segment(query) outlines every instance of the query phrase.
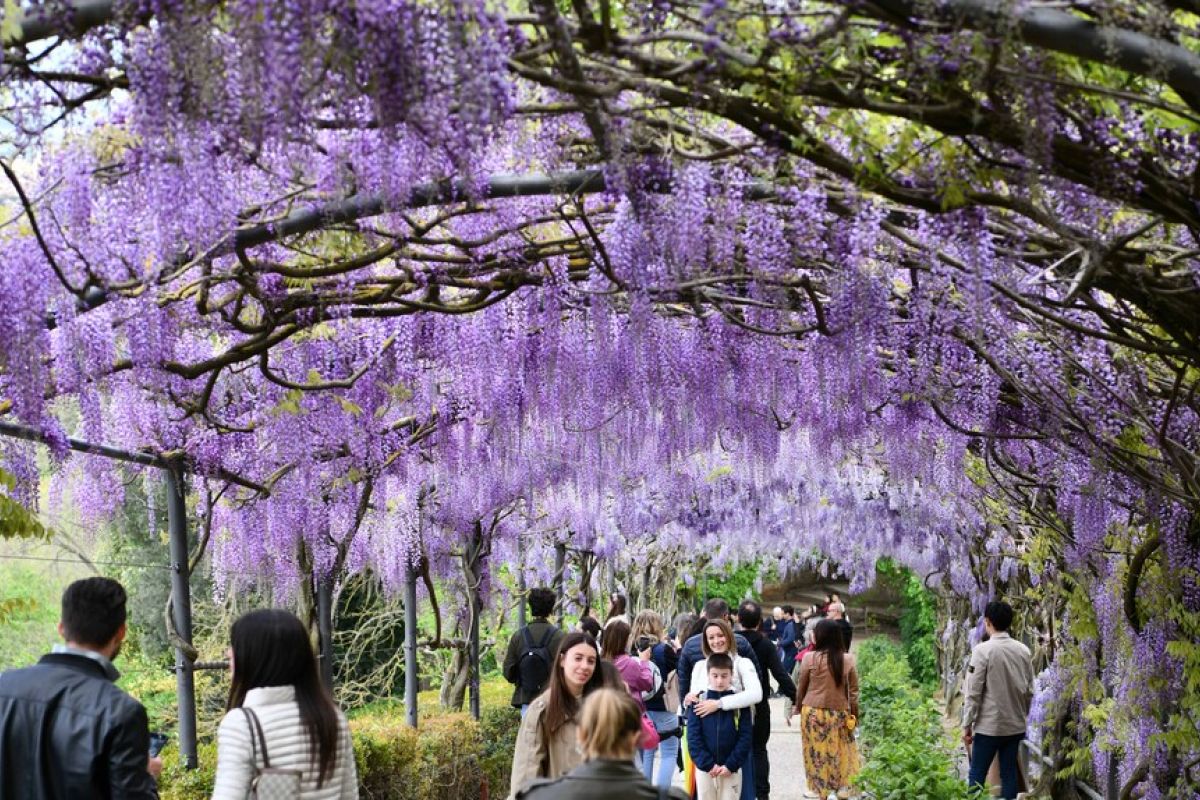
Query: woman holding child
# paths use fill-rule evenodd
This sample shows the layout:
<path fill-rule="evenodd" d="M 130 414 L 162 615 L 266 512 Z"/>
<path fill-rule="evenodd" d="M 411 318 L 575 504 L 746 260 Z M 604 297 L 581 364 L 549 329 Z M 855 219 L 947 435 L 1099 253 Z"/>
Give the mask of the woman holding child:
<path fill-rule="evenodd" d="M 693 666 L 689 693 L 683 704 L 701 720 L 712 714 L 752 708 L 762 700 L 763 690 L 756 667 L 751 660 L 739 655 L 731 625 L 721 617 L 705 621 L 700 631 L 702 650 L 706 658 Z M 705 696 L 710 688 L 707 660 L 715 654 L 728 655 L 732 662 L 730 687 L 717 699 Z M 742 766 L 740 777 L 741 795 L 746 800 L 753 800 L 754 794 L 753 759 L 747 759 Z M 727 787 L 730 781 L 724 781 L 721 797 L 729 797 Z M 697 789 L 701 783 L 697 771 Z M 688 761 L 693 763 L 689 752 Z"/>

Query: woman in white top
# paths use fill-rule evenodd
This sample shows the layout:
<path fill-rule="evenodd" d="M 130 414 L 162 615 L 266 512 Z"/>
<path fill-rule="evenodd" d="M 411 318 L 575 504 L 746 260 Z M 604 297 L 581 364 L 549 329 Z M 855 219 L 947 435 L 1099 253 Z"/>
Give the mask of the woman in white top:
<path fill-rule="evenodd" d="M 733 631 L 729 623 L 723 619 L 706 620 L 702 629 L 701 646 L 706 659 L 714 653 L 725 653 L 730 655 L 734 662 L 733 687 L 735 694 L 724 697 L 720 700 L 698 700 L 708 688 L 708 673 L 706 660 L 697 662 L 693 667 L 689 694 L 684 700 L 685 707 L 695 704 L 697 716 L 702 717 L 719 710 L 734 710 L 757 705 L 762 700 L 763 691 L 756 668 L 751 660 L 738 655 Z"/>
<path fill-rule="evenodd" d="M 271 768 L 300 773 L 300 800 L 340 800 L 358 797 L 357 776 L 349 729 L 345 718 L 321 683 L 307 631 L 296 616 L 283 610 L 261 610 L 248 613 L 235 622 L 231 631 L 231 684 L 226 713 L 218 729 L 218 752 L 213 800 L 245 800 L 256 768 L 264 767 L 264 750 L 257 737 L 251 739 L 255 717 L 261 727 Z"/>

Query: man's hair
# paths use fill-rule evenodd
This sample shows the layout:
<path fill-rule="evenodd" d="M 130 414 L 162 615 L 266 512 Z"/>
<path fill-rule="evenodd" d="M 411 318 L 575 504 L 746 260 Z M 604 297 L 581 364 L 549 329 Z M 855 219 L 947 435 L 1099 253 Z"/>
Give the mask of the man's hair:
<path fill-rule="evenodd" d="M 726 670 L 732 672 L 733 668 L 733 658 L 727 653 L 714 653 L 707 658 L 706 663 L 706 671 L 719 670 Z"/>
<path fill-rule="evenodd" d="M 985 609 L 984 615 L 986 619 L 990 621 L 997 632 L 1003 632 L 1008 631 L 1012 624 L 1014 613 L 1012 608 L 1007 602 L 997 600 L 989 602 Z"/>
<path fill-rule="evenodd" d="M 535 618 L 547 618 L 552 614 L 557 599 L 554 591 L 548 588 L 542 587 L 538 587 L 530 590 L 528 594 L 528 602 L 530 611 Z"/>
<path fill-rule="evenodd" d="M 126 621 L 126 592 L 122 585 L 113 579 L 102 577 L 93 577 L 76 581 L 69 585 L 62 596 L 62 612 L 61 619 L 66 639 L 72 642 L 98 647 L 108 644 Z"/>
<path fill-rule="evenodd" d="M 595 639 L 599 639 L 602 630 L 598 620 L 589 616 L 585 616 L 580 619 L 579 626 L 582 631 L 590 635 Z"/>
<path fill-rule="evenodd" d="M 705 603 L 703 613 L 704 618 L 708 620 L 722 619 L 728 616 L 730 612 L 729 604 L 722 598 L 711 598 Z"/>
<path fill-rule="evenodd" d="M 794 615 L 794 610 L 795 612 L 794 606 L 790 605 L 783 605 L 782 610 L 785 615 Z"/>
<path fill-rule="evenodd" d="M 762 611 L 760 606 L 754 601 L 748 600 L 740 604 L 738 612 L 738 620 L 742 627 L 747 630 L 754 630 L 758 629 L 762 622 Z"/>

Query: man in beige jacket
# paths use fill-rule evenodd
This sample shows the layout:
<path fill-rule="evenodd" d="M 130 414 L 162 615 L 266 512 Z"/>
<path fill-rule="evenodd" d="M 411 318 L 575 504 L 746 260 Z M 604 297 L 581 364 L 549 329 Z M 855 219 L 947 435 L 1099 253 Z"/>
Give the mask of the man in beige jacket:
<path fill-rule="evenodd" d="M 999 758 L 1002 795 L 1007 800 L 1015 800 L 1018 789 L 1018 751 L 1026 731 L 1026 721 L 1032 696 L 1034 676 L 1030 649 L 1007 634 L 1013 619 L 1012 606 L 1002 601 L 993 601 L 985 608 L 984 625 L 989 638 L 974 649 L 968 669 L 968 686 L 964 710 L 964 742 L 971 750 L 970 785 L 985 786 L 986 776 L 993 759 Z"/>

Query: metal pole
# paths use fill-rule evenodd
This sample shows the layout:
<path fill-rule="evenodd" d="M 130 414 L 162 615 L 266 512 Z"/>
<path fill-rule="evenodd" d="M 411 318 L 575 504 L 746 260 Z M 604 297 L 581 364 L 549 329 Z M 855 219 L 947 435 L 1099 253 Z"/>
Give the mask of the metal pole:
<path fill-rule="evenodd" d="M 558 610 L 558 616 L 557 623 L 559 628 L 563 628 L 565 623 L 565 579 L 566 543 L 558 542 L 555 546 L 555 578 L 556 602 Z"/>
<path fill-rule="evenodd" d="M 517 564 L 517 575 L 518 599 L 516 612 L 518 629 L 525 627 L 527 623 L 526 615 L 527 597 L 527 588 L 525 570 L 525 549 L 524 538 L 519 536 L 517 542 L 518 553 Z"/>
<path fill-rule="evenodd" d="M 417 574 L 410 562 L 406 568 L 403 600 L 405 625 L 404 634 L 405 684 L 405 705 L 406 723 L 416 729 L 418 721 L 418 706 L 419 674 L 417 660 Z"/>
<path fill-rule="evenodd" d="M 169 528 L 169 551 L 171 562 L 172 603 L 174 623 L 178 637 L 184 642 L 191 644 L 193 634 L 190 599 L 188 534 L 185 499 L 185 488 L 182 474 L 177 466 L 169 465 L 166 469 L 168 522 Z M 179 713 L 178 724 L 179 747 L 186 770 L 198 767 L 195 694 L 192 664 L 182 647 L 177 646 L 175 665 Z"/>
<path fill-rule="evenodd" d="M 320 665 L 322 679 L 327 689 L 332 693 L 334 688 L 334 675 L 333 666 L 334 656 L 332 634 L 333 630 L 332 619 L 333 593 L 332 577 L 327 577 L 319 580 L 317 590 L 318 614 L 318 629 L 320 640 Z"/>
<path fill-rule="evenodd" d="M 480 621 L 482 602 L 480 591 L 482 571 L 481 559 L 482 553 L 482 523 L 477 521 L 468 551 L 468 566 L 470 619 L 468 645 L 468 683 L 470 694 L 470 713 L 474 719 L 479 720 L 481 715 L 480 693 Z"/>

